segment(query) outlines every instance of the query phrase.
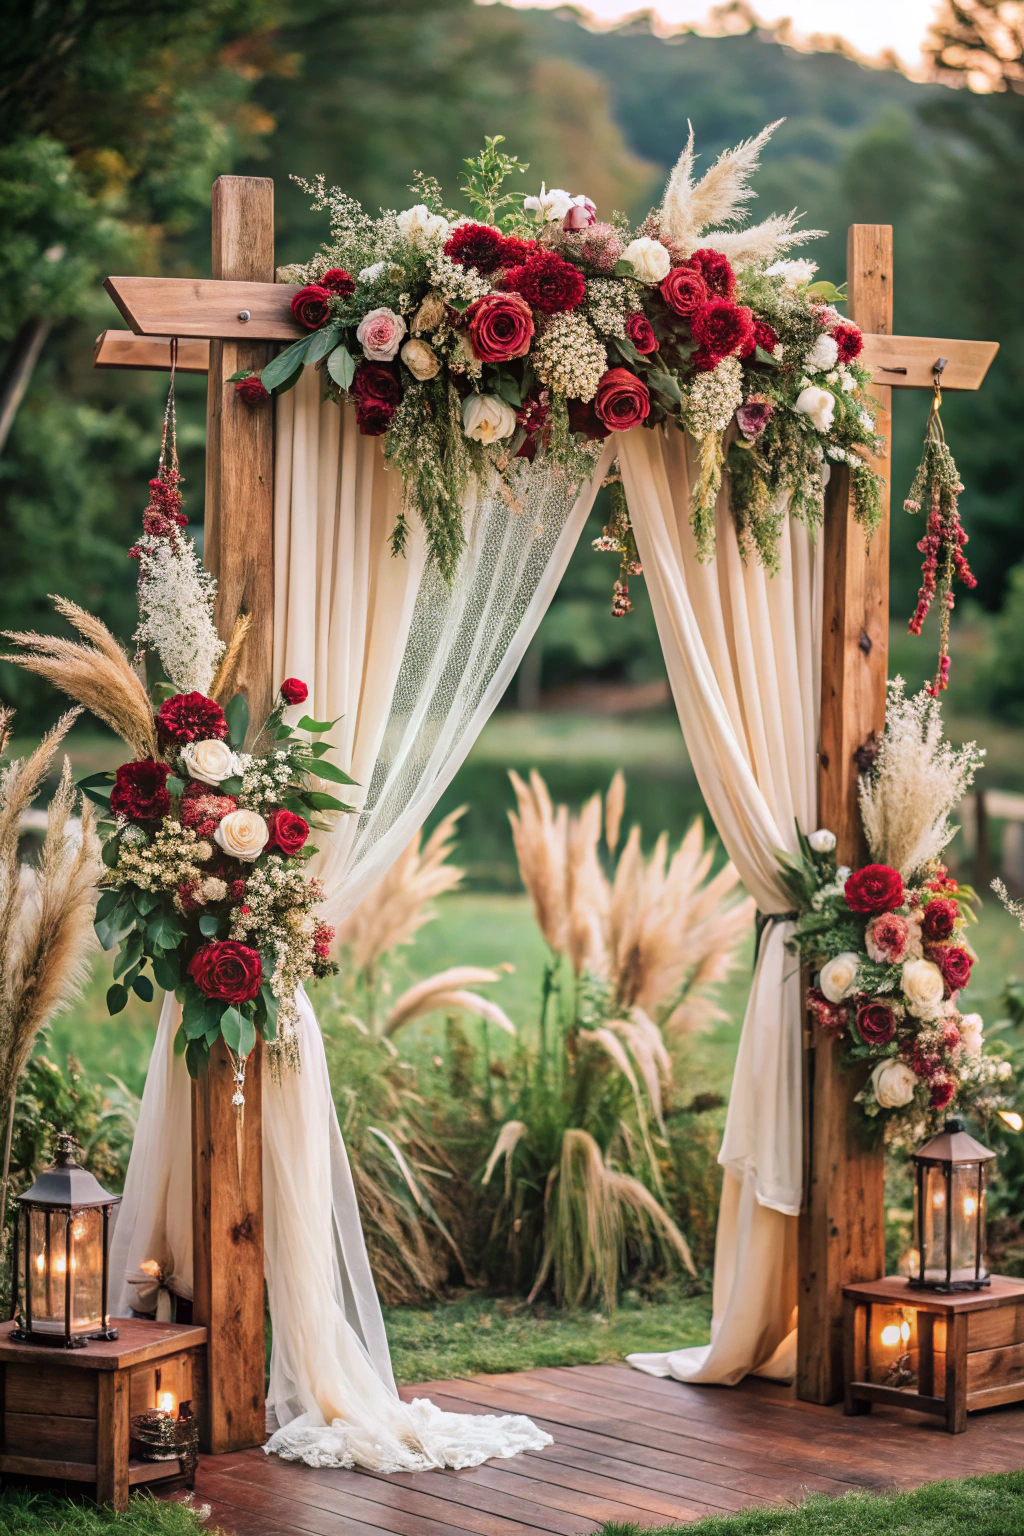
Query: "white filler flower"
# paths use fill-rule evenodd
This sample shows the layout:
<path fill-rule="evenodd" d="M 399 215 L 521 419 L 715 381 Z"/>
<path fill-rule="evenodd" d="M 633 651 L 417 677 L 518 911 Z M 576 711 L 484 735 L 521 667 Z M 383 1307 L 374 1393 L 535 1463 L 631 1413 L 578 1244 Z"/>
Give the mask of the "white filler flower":
<path fill-rule="evenodd" d="M 910 1012 L 922 1020 L 932 1017 L 941 1009 L 945 989 L 942 973 L 937 965 L 927 959 L 914 959 L 903 964 L 901 985 Z"/>
<path fill-rule="evenodd" d="M 819 980 L 821 990 L 830 1002 L 837 1004 L 843 1001 L 856 990 L 860 957 L 854 952 L 842 952 L 829 961 L 822 967 Z"/>
<path fill-rule="evenodd" d="M 981 1015 L 976 1012 L 962 1016 L 959 1026 L 962 1042 L 969 1057 L 977 1060 L 982 1054 L 983 1034 L 983 1020 Z"/>
<path fill-rule="evenodd" d="M 831 429 L 835 408 L 835 400 L 830 391 L 814 385 L 809 385 L 800 392 L 793 408 L 798 413 L 808 416 L 813 426 L 820 432 L 826 432 Z"/>
<path fill-rule="evenodd" d="M 829 829 L 821 828 L 810 834 L 808 838 L 808 842 L 811 848 L 815 853 L 826 854 L 832 852 L 836 848 L 837 842 L 836 835 Z"/>
<path fill-rule="evenodd" d="M 517 424 L 515 411 L 504 400 L 492 395 L 470 394 L 463 404 L 463 418 L 464 432 L 467 437 L 486 445 L 511 436 L 514 432 Z"/>
<path fill-rule="evenodd" d="M 181 759 L 190 777 L 212 786 L 217 786 L 224 780 L 239 772 L 240 768 L 237 757 L 225 741 L 217 739 L 211 739 L 188 744 L 182 748 Z"/>
<path fill-rule="evenodd" d="M 899 1108 L 911 1103 L 917 1083 L 916 1075 L 908 1064 L 898 1059 L 887 1059 L 878 1063 L 871 1074 L 870 1083 L 876 1100 L 883 1109 Z"/>
<path fill-rule="evenodd" d="M 269 840 L 269 829 L 263 817 L 252 810 L 240 809 L 230 813 L 220 821 L 214 834 L 215 841 L 230 856 L 244 862 L 251 862 L 258 858 Z"/>
<path fill-rule="evenodd" d="M 818 337 L 804 359 L 804 367 L 809 372 L 827 372 L 835 368 L 838 358 L 838 345 L 834 338 L 824 331 Z"/>
<path fill-rule="evenodd" d="M 441 240 L 449 231 L 449 221 L 441 215 L 431 213 L 425 205 L 419 204 L 397 214 L 396 222 L 401 235 L 413 244 L 422 246 Z"/>
<path fill-rule="evenodd" d="M 642 237 L 632 241 L 622 254 L 622 259 L 631 263 L 636 277 L 641 281 L 650 284 L 657 284 L 666 276 L 670 268 L 671 262 L 669 251 L 661 242 L 647 237 Z"/>

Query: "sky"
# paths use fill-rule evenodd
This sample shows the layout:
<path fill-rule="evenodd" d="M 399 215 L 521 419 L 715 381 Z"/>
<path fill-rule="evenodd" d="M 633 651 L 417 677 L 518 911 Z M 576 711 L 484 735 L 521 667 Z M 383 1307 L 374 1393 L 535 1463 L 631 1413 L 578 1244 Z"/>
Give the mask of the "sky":
<path fill-rule="evenodd" d="M 752 8 L 760 19 L 770 24 L 789 17 L 797 34 L 804 39 L 816 34 L 840 36 L 862 54 L 873 57 L 888 49 L 896 53 L 907 68 L 914 71 L 920 64 L 920 46 L 936 6 L 936 0 L 753 0 Z M 712 7 L 705 0 L 588 0 L 575 0 L 577 8 L 588 11 L 597 21 L 611 23 L 642 9 L 654 11 L 665 26 L 705 22 Z M 511 5 L 552 8 L 563 0 L 505 0 Z"/>

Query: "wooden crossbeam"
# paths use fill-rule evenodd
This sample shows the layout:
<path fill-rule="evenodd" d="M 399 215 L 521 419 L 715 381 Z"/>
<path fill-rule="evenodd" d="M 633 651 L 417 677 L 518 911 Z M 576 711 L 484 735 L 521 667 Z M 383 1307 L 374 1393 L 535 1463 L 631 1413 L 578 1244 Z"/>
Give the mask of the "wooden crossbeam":
<path fill-rule="evenodd" d="M 169 370 L 171 337 L 154 338 L 139 336 L 130 331 L 105 330 L 96 338 L 93 363 L 96 368 L 129 369 L 165 372 Z M 205 339 L 183 339 L 179 341 L 176 367 L 179 373 L 206 374 L 209 366 L 209 341 Z"/>
<path fill-rule="evenodd" d="M 289 307 L 292 296 L 300 290 L 297 285 L 272 282 L 112 276 L 103 285 L 133 332 L 143 336 L 202 337 L 233 341 L 294 340 L 309 333 L 293 319 Z"/>
<path fill-rule="evenodd" d="M 892 387 L 931 388 L 934 366 L 939 359 L 947 359 L 941 377 L 943 390 L 973 391 L 979 389 L 999 348 L 996 342 L 890 335 L 865 331 L 863 352 L 859 361 L 873 370 L 873 383 Z"/>

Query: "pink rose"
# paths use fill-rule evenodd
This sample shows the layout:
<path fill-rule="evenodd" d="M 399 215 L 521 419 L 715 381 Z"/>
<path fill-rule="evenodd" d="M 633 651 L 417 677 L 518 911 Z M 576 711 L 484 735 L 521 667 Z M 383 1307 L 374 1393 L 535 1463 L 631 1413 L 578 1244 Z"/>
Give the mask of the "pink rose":
<path fill-rule="evenodd" d="M 599 383 L 594 402 L 595 412 L 602 423 L 613 431 L 627 431 L 643 422 L 650 413 L 650 396 L 646 385 L 626 368 L 617 367 L 606 371 Z"/>
<path fill-rule="evenodd" d="M 368 360 L 382 362 L 391 361 L 396 355 L 407 330 L 406 321 L 388 308 L 378 308 L 367 313 L 357 327 L 356 338 L 362 347 L 364 355 Z"/>
<path fill-rule="evenodd" d="M 873 917 L 867 925 L 865 933 L 865 946 L 872 961 L 881 964 L 900 964 L 907 957 L 909 945 L 909 931 L 907 921 L 897 913 L 885 913 Z"/>
<path fill-rule="evenodd" d="M 474 301 L 466 311 L 471 346 L 476 357 L 488 362 L 500 362 L 526 356 L 534 333 L 534 323 L 529 304 L 518 293 L 492 293 Z"/>

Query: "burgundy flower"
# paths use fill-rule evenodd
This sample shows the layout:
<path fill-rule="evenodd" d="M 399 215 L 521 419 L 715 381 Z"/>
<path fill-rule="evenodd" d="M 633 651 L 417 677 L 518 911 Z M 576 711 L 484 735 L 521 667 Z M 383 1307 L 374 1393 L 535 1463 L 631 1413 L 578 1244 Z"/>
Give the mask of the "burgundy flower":
<path fill-rule="evenodd" d="M 339 268 L 333 268 L 325 272 L 319 281 L 321 286 L 326 288 L 332 293 L 341 297 L 346 297 L 354 293 L 356 286 L 354 279 L 346 270 Z"/>
<path fill-rule="evenodd" d="M 539 249 L 536 240 L 523 238 L 513 235 L 508 235 L 503 238 L 500 261 L 502 267 L 520 266 Z"/>
<path fill-rule="evenodd" d="M 526 436 L 516 453 L 516 457 L 523 457 L 531 463 L 536 456 L 539 446 L 547 440 L 550 417 L 550 399 L 548 391 L 535 389 L 526 396 L 516 414 L 518 424 L 523 428 Z"/>
<path fill-rule="evenodd" d="M 455 264 L 465 267 L 475 267 L 481 274 L 489 274 L 503 263 L 505 240 L 500 231 L 491 226 L 470 222 L 458 225 L 452 230 L 444 246 L 444 251 Z"/>
<path fill-rule="evenodd" d="M 162 744 L 184 744 L 195 741 L 226 738 L 229 729 L 222 709 L 215 701 L 196 691 L 174 695 L 162 704 L 156 716 L 158 737 Z"/>
<path fill-rule="evenodd" d="M 270 832 L 268 848 L 275 847 L 288 857 L 298 853 L 305 843 L 309 834 L 309 825 L 302 817 L 285 808 L 278 808 L 268 818 L 268 825 Z"/>
<path fill-rule="evenodd" d="M 923 936 L 928 942 L 938 943 L 948 939 L 952 936 L 959 913 L 959 907 L 955 901 L 945 898 L 937 898 L 928 902 L 924 910 L 922 925 Z"/>
<path fill-rule="evenodd" d="M 505 287 L 521 294 L 533 310 L 548 314 L 558 313 L 574 309 L 583 301 L 586 291 L 584 278 L 578 269 L 553 252 L 541 251 L 530 257 L 523 265 L 512 268 L 505 278 Z"/>
<path fill-rule="evenodd" d="M 882 1046 L 892 1040 L 896 1032 L 896 1021 L 892 1009 L 885 1003 L 878 1001 L 871 1001 L 861 1005 L 857 1012 L 857 1030 L 865 1044 L 872 1046 Z"/>
<path fill-rule="evenodd" d="M 723 254 L 711 249 L 700 249 L 692 254 L 688 264 L 699 271 L 712 294 L 725 299 L 731 299 L 735 291 L 736 283 L 735 275 L 729 261 Z"/>
<path fill-rule="evenodd" d="M 905 896 L 902 878 L 897 871 L 887 866 L 875 864 L 867 866 L 851 874 L 845 883 L 844 893 L 847 904 L 852 911 L 869 914 L 892 911 L 904 903 Z"/>
<path fill-rule="evenodd" d="M 668 307 L 681 316 L 688 319 L 711 300 L 712 295 L 701 272 L 690 266 L 673 267 L 659 285 L 659 290 Z"/>
<path fill-rule="evenodd" d="M 622 240 L 613 226 L 603 222 L 596 222 L 578 234 L 572 244 L 572 254 L 583 264 L 602 274 L 612 274 L 616 261 L 621 257 L 623 246 Z"/>
<path fill-rule="evenodd" d="M 111 810 L 138 824 L 151 824 L 161 821 L 171 810 L 171 796 L 165 785 L 170 769 L 166 764 L 145 759 L 121 765 L 116 771 L 115 782 L 110 799 Z"/>
<path fill-rule="evenodd" d="M 650 413 L 650 396 L 646 385 L 626 368 L 617 367 L 606 371 L 599 384 L 594 402 L 595 413 L 611 431 L 627 431 L 643 422 Z"/>
<path fill-rule="evenodd" d="M 263 403 L 271 398 L 258 375 L 253 375 L 235 382 L 236 395 L 248 406 L 253 406 Z"/>
<path fill-rule="evenodd" d="M 954 1096 L 955 1088 L 955 1081 L 947 1073 L 941 1073 L 931 1077 L 931 1106 L 937 1110 L 943 1110 L 948 1106 Z"/>
<path fill-rule="evenodd" d="M 755 441 L 765 429 L 773 413 L 773 403 L 763 396 L 752 395 L 736 411 L 736 421 L 743 436 L 749 441 Z"/>
<path fill-rule="evenodd" d="M 837 344 L 838 350 L 838 361 L 843 364 L 850 363 L 859 356 L 863 348 L 863 337 L 859 327 L 849 322 L 841 322 L 833 327 L 830 333 Z"/>
<path fill-rule="evenodd" d="M 293 296 L 290 305 L 292 315 L 310 330 L 321 328 L 330 316 L 330 306 L 331 290 L 324 285 L 314 284 L 303 288 Z"/>
<path fill-rule="evenodd" d="M 609 428 L 596 413 L 594 400 L 586 402 L 571 398 L 567 403 L 567 410 L 570 430 L 593 440 L 606 438 L 609 434 Z"/>
<path fill-rule="evenodd" d="M 627 317 L 625 325 L 626 335 L 641 355 L 647 355 L 657 350 L 658 344 L 654 331 L 647 317 L 641 312 L 634 312 Z"/>
<path fill-rule="evenodd" d="M 525 356 L 529 349 L 535 327 L 529 304 L 518 292 L 489 294 L 474 301 L 466 311 L 470 341 L 474 354 L 483 361 L 498 363 Z"/>
<path fill-rule="evenodd" d="M 195 953 L 188 967 L 188 973 L 206 996 L 232 1004 L 240 1004 L 251 1000 L 258 994 L 263 978 L 262 961 L 256 949 L 231 940 L 206 944 Z"/>
<path fill-rule="evenodd" d="M 244 900 L 246 889 L 246 883 L 244 879 L 240 878 L 229 881 L 229 897 L 234 904 L 240 904 Z"/>
<path fill-rule="evenodd" d="M 393 408 L 401 398 L 401 386 L 397 370 L 393 365 L 377 362 L 363 362 L 356 368 L 350 388 L 350 392 L 356 401 L 358 410 L 360 406 L 383 405 Z"/>
<path fill-rule="evenodd" d="M 381 436 L 387 431 L 394 413 L 395 407 L 378 402 L 371 402 L 357 406 L 356 416 L 358 428 L 362 435 Z"/>
<path fill-rule="evenodd" d="M 819 988 L 809 988 L 806 997 L 806 1005 L 815 1023 L 833 1038 L 838 1039 L 845 1033 L 849 1018 L 848 1008 L 844 1005 L 832 1003 Z"/>
<path fill-rule="evenodd" d="M 939 968 L 942 973 L 948 994 L 952 995 L 968 985 L 974 961 L 965 948 L 958 946 L 936 946 L 928 950 L 928 956 Z"/>
<path fill-rule="evenodd" d="M 909 929 L 906 920 L 897 913 L 886 912 L 874 916 L 867 925 L 865 933 L 865 946 L 870 959 L 880 964 L 899 964 L 907 957 L 909 938 Z"/>
<path fill-rule="evenodd" d="M 751 357 L 757 346 L 770 355 L 778 343 L 779 339 L 778 334 L 768 322 L 758 317 L 754 317 L 752 325 L 753 334 L 749 348 L 741 354 L 745 358 Z"/>
<path fill-rule="evenodd" d="M 951 1051 L 957 1048 L 962 1042 L 961 1032 L 956 1022 L 951 1019 L 945 1022 L 942 1029 L 943 1044 L 947 1050 Z"/>
<path fill-rule="evenodd" d="M 694 313 L 691 318 L 691 327 L 694 339 L 702 350 L 720 359 L 741 351 L 748 345 L 753 332 L 751 312 L 746 306 L 738 306 L 727 299 L 715 298 Z"/>
<path fill-rule="evenodd" d="M 193 829 L 199 837 L 211 837 L 224 816 L 238 808 L 237 800 L 232 796 L 220 794 L 202 783 L 191 783 L 182 795 L 179 805 L 179 814 L 182 825 Z"/>
<path fill-rule="evenodd" d="M 304 703 L 308 697 L 308 686 L 298 678 L 287 678 L 281 683 L 279 691 L 286 704 L 293 706 Z"/>

